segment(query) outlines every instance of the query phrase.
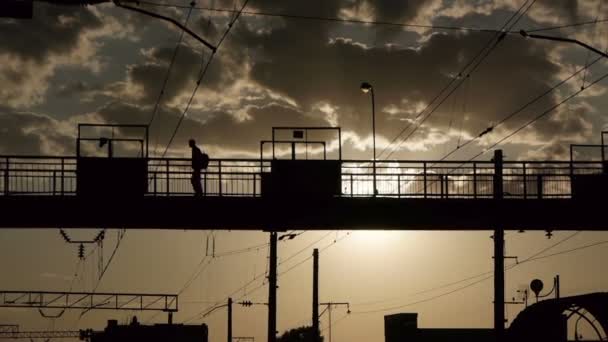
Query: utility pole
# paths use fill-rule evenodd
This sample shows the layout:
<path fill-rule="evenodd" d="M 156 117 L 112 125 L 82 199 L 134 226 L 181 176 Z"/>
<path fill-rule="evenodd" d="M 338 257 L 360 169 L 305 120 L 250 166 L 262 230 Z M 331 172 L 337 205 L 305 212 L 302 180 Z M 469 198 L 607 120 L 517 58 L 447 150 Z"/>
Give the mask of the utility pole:
<path fill-rule="evenodd" d="M 232 342 L 232 306 L 233 302 L 232 298 L 228 298 L 227 309 L 228 315 L 227 334 L 227 342 Z"/>
<path fill-rule="evenodd" d="M 269 288 L 268 303 L 269 308 L 268 315 L 268 342 L 276 342 L 276 329 L 277 321 L 276 323 L 277 301 L 277 232 L 270 232 L 270 252 L 268 284 Z"/>
<path fill-rule="evenodd" d="M 504 300 L 505 294 L 504 281 L 505 283 L 504 262 L 504 227 L 497 226 L 494 230 L 494 234 L 493 238 L 494 242 L 494 326 L 497 342 L 504 342 L 505 312 L 505 305 Z M 496 150 L 494 154 L 494 160 L 493 195 L 495 201 L 500 201 L 504 198 L 503 187 L 503 154 L 502 150 Z"/>
<path fill-rule="evenodd" d="M 315 248 L 313 251 L 313 289 L 312 316 L 312 325 L 314 333 L 315 342 L 317 342 L 320 340 L 319 319 L 319 261 L 319 250 Z"/>
<path fill-rule="evenodd" d="M 347 314 L 350 314 L 350 304 L 347 302 L 327 302 L 325 303 L 321 303 L 318 305 L 325 306 L 326 306 L 326 309 L 318 316 L 321 316 L 326 310 L 328 313 L 328 317 L 329 321 L 328 326 L 328 331 L 329 342 L 333 341 L 332 340 L 332 329 L 331 325 L 332 319 L 331 314 L 333 305 L 334 306 L 346 306 L 347 308 Z"/>

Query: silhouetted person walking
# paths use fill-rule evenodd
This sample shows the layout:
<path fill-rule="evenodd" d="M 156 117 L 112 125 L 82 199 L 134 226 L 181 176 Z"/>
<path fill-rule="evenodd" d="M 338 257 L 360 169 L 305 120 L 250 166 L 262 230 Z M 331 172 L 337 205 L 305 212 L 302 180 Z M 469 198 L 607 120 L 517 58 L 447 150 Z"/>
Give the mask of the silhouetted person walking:
<path fill-rule="evenodd" d="M 203 192 L 201 181 L 201 170 L 207 168 L 208 162 L 208 156 L 202 152 L 196 145 L 195 139 L 189 139 L 189 145 L 192 151 L 192 156 L 191 160 L 193 172 L 192 173 L 191 183 L 196 197 L 202 196 Z"/>

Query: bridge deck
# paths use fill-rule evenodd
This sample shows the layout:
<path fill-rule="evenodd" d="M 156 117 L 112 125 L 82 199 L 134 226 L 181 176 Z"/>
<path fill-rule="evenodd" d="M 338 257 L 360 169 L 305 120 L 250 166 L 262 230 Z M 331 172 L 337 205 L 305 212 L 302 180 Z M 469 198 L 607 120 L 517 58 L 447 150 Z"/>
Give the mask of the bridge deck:
<path fill-rule="evenodd" d="M 0 198 L 0 228 L 109 228 L 154 229 L 218 229 L 241 230 L 284 230 L 288 229 L 323 230 L 387 229 L 396 230 L 486 230 L 501 226 L 508 229 L 545 230 L 608 230 L 608 221 L 605 214 L 606 206 L 602 201 L 580 201 L 569 199 L 536 200 L 446 199 L 347 198 L 339 198 L 306 201 L 302 200 L 226 197 L 195 198 L 191 197 L 149 197 L 127 202 L 98 199 L 80 199 L 75 196 L 9 196 Z"/>
<path fill-rule="evenodd" d="M 331 198 L 308 198 L 296 195 L 272 197 L 262 195 L 262 176 L 272 170 L 270 160 L 240 159 L 212 160 L 207 171 L 202 175 L 205 193 L 202 198 L 192 198 L 190 161 L 186 159 L 148 159 L 147 164 L 147 190 L 145 195 L 127 198 L 121 193 L 105 196 L 76 196 L 77 160 L 73 157 L 0 156 L 0 227 L 49 228 L 57 227 L 199 229 L 412 229 L 492 229 L 498 225 L 511 229 L 575 229 L 600 230 L 608 228 L 600 195 L 573 197 L 572 181 L 575 177 L 601 174 L 605 171 L 601 162 L 504 162 L 503 180 L 504 200 L 493 200 L 494 163 L 487 161 L 474 162 L 444 161 L 385 161 L 376 163 L 378 196 L 373 197 L 372 161 L 341 161 L 340 193 Z"/>

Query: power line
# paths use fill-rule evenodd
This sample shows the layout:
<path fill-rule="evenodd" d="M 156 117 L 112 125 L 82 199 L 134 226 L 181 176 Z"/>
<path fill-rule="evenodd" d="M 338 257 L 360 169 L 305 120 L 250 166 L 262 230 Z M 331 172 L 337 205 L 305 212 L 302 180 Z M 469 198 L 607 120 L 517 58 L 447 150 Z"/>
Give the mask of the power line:
<path fill-rule="evenodd" d="M 251 280 L 246 283 L 242 286 L 225 297 L 225 299 L 217 302 L 220 303 L 224 301 L 229 297 L 234 295 L 254 282 L 264 276 L 264 273 L 260 273 Z M 296 255 L 300 254 L 312 245 L 317 243 L 329 236 L 333 232 L 330 232 L 319 239 L 315 241 L 315 243 L 309 245 L 305 248 L 295 253 L 289 257 L 279 265 L 292 258 Z M 206 308 L 194 315 L 183 321 L 186 323 L 193 321 L 201 317 L 205 312 L 209 310 L 211 306 Z M 312 255 L 292 266 L 286 270 L 277 275 L 283 275 L 291 271 L 304 263 L 312 258 Z M 337 243 L 349 236 L 349 233 L 340 238 L 333 241 L 329 244 L 319 250 L 319 254 Z M 264 287 L 266 285 L 263 283 L 248 292 L 250 294 Z M 241 299 L 246 296 L 244 294 L 236 299 L 237 300 Z"/>
<path fill-rule="evenodd" d="M 178 41 L 173 51 L 171 59 L 160 91 L 158 96 L 150 119 L 148 123 L 148 127 L 151 126 L 157 114 L 160 103 L 163 96 L 165 92 L 172 69 L 174 65 L 180 46 L 181 46 L 185 31 L 181 30 Z M 185 20 L 184 26 L 187 26 L 191 16 L 193 8 L 194 2 L 192 2 Z M 156 153 L 158 142 L 158 134 L 157 137 L 154 152 Z"/>
<path fill-rule="evenodd" d="M 459 26 L 437 25 L 412 24 L 395 22 L 368 20 L 347 19 L 336 17 L 328 17 L 309 15 L 302 15 L 286 13 L 278 13 L 259 11 L 243 11 L 242 15 L 256 16 L 275 17 L 290 19 L 337 22 L 353 24 L 391 26 L 398 27 L 421 28 L 440 30 L 468 31 L 493 33 L 497 31 L 492 29 Z M 222 13 L 235 13 L 239 11 L 226 8 L 206 7 L 195 6 L 194 8 L 199 10 Z M 146 1 L 138 1 L 142 4 L 159 7 L 186 8 L 190 6 L 176 4 L 165 4 Z"/>
<path fill-rule="evenodd" d="M 495 277 L 491 273 L 490 275 L 478 280 L 449 291 L 434 296 L 411 302 L 406 304 L 378 309 L 355 312 L 352 314 L 366 314 L 390 311 L 435 300 L 463 290 Z M 538 256 L 543 254 L 549 250 L 571 239 L 581 232 L 576 232 L 561 240 L 537 252 L 520 262 L 505 269 L 508 271 L 526 262 L 534 261 Z M 488 274 L 489 272 L 486 272 L 472 277 L 468 277 L 463 280 L 449 284 L 443 287 L 450 287 L 453 285 Z M 424 291 L 419 293 L 425 293 L 430 291 Z M 443 288 L 439 287 L 434 290 Z"/>
<path fill-rule="evenodd" d="M 270 243 L 262 243 L 264 244 L 260 244 L 247 247 L 240 249 L 233 250 L 219 253 L 215 253 L 215 257 L 220 257 L 237 255 L 247 253 L 254 251 L 258 251 L 262 249 L 268 248 L 269 244 Z"/>
<path fill-rule="evenodd" d="M 568 24 L 557 26 L 542 28 L 527 30 L 526 31 L 530 33 L 534 33 L 548 31 L 557 30 L 567 28 L 571 28 L 589 25 L 593 25 L 608 22 L 608 19 L 596 19 L 598 20 L 587 21 L 576 23 Z"/>
<path fill-rule="evenodd" d="M 229 297 L 231 297 L 242 290 L 248 288 L 246 287 L 250 285 L 266 275 L 266 272 L 261 272 L 253 277 L 253 279 L 247 282 L 243 285 L 229 294 L 221 301 L 217 302 L 218 303 L 225 301 Z M 280 265 L 305 251 L 313 245 L 321 241 L 331 234 L 330 232 L 326 234 L 319 239 L 308 245 L 304 248 L 293 254 L 286 259 L 279 263 L 278 265 Z M 200 312 L 193 316 L 184 321 L 189 322 L 199 317 L 201 313 L 207 311 L 211 306 L 204 309 Z M 253 289 L 250 293 L 255 291 L 260 288 L 266 284 L 263 284 Z"/>
<path fill-rule="evenodd" d="M 586 87 L 581 89 L 569 96 L 535 117 L 522 126 L 512 132 L 506 136 L 502 138 L 470 159 L 471 160 L 475 159 L 480 156 L 517 134 L 521 131 L 552 112 L 559 107 L 580 94 L 594 85 L 602 81 L 608 77 L 608 72 L 602 76 L 591 83 Z"/>
<path fill-rule="evenodd" d="M 505 37 L 508 31 L 512 29 L 532 6 L 537 1 L 535 0 L 519 15 L 519 14 L 525 7 L 530 0 L 527 0 L 507 21 L 483 47 L 461 70 L 458 74 L 459 82 L 448 93 L 414 128 L 409 134 L 398 143 L 395 147 L 391 148 L 392 145 L 430 108 L 436 100 L 442 96 L 444 92 L 448 90 L 458 78 L 453 78 L 425 108 L 417 114 L 415 118 L 404 128 L 398 134 L 380 153 L 380 158 L 390 147 L 391 150 L 385 159 L 388 159 L 395 152 L 399 149 L 402 144 L 410 138 L 425 121 L 433 115 L 433 114 L 476 70 Z M 507 29 L 513 20 L 516 21 Z M 465 77 L 461 76 L 466 73 Z M 469 66 L 471 68 L 468 72 Z"/>
<path fill-rule="evenodd" d="M 543 98 L 553 92 L 578 75 L 583 72 L 588 68 L 600 61 L 604 57 L 598 57 L 591 63 L 584 67 L 580 68 L 576 71 L 566 78 L 562 80 L 544 92 L 540 94 L 523 105 L 519 108 L 505 116 L 498 122 L 490 126 L 480 133 L 474 137 L 468 140 L 463 144 L 458 146 L 454 149 L 442 157 L 439 161 L 444 160 L 466 146 L 488 134 L 494 131 L 494 129 L 500 126 L 515 116 L 519 114 L 529 107 Z"/>
<path fill-rule="evenodd" d="M 230 21 L 227 28 L 216 45 L 215 46 L 216 49 L 212 51 L 211 55 L 201 73 L 196 83 L 196 85 L 190 97 L 184 110 L 181 115 L 175 128 L 171 136 L 163 153 L 161 158 L 164 158 L 178 131 L 183 121 L 189 110 L 191 105 L 203 79 L 207 72 L 211 63 L 215 56 L 217 51 L 231 30 L 233 26 L 240 16 L 250 0 L 245 0 L 240 10 L 236 14 L 234 18 Z"/>
<path fill-rule="evenodd" d="M 348 19 L 336 17 L 328 17 L 308 15 L 301 15 L 286 13 L 281 13 L 257 11 L 243 11 L 241 15 L 255 16 L 278 17 L 288 19 L 322 21 L 345 23 L 351 24 L 388 26 L 403 27 L 432 29 L 435 30 L 460 31 L 466 31 L 493 33 L 498 32 L 496 29 L 459 26 L 414 24 L 384 21 L 366 20 Z M 608 22 L 608 19 L 600 19 L 602 20 L 580 22 L 549 27 L 526 30 L 528 32 L 539 32 L 590 25 Z M 159 7 L 176 8 L 188 8 L 191 6 L 178 4 L 159 3 L 148 1 L 138 1 L 142 4 Z M 211 7 L 194 6 L 194 9 L 205 11 L 223 13 L 236 13 L 234 9 Z M 509 31 L 508 34 L 518 34 L 518 32 L 514 32 Z"/>

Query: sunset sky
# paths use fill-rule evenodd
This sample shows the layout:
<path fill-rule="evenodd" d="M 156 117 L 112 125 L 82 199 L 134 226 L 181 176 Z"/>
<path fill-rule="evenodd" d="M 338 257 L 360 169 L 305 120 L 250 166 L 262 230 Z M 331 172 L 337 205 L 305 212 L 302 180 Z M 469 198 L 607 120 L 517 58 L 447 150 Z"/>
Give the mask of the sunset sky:
<path fill-rule="evenodd" d="M 455 160 L 468 160 L 583 88 L 582 93 L 500 144 L 509 160 L 568 159 L 570 144 L 599 143 L 601 130 L 608 130 L 606 112 L 608 80 L 589 86 L 608 73 L 608 64 L 597 57 L 580 46 L 523 38 L 517 31 L 545 29 L 542 34 L 578 39 L 600 50 L 608 49 L 608 5 L 601 0 L 421 0 L 405 1 L 339 0 L 251 0 L 218 50 L 168 151 L 170 156 L 188 156 L 187 139 L 195 137 L 212 158 L 258 157 L 260 140 L 269 139 L 272 126 L 342 126 L 343 159 L 371 159 L 372 150 L 370 97 L 360 92 L 360 82 L 369 81 L 375 88 L 379 159 L 439 159 L 487 129 L 495 129 L 449 156 Z M 151 126 L 151 156 L 161 155 L 195 87 L 198 75 L 212 53 L 186 34 L 180 41 L 180 31 L 171 25 L 107 4 L 84 7 L 35 3 L 33 20 L 0 19 L 0 155 L 74 155 L 77 123 L 147 124 L 151 119 L 176 46 L 177 55 Z M 492 270 L 490 232 L 307 232 L 279 245 L 279 262 L 302 250 L 279 267 L 279 292 L 278 325 L 280 331 L 310 323 L 312 270 L 312 247 L 326 248 L 321 254 L 321 301 L 350 301 L 352 313 L 332 328 L 334 341 L 383 341 L 383 314 L 418 311 L 422 327 L 492 327 L 492 279 L 460 289 L 483 278 L 450 284 Z M 180 310 L 174 320 L 209 324 L 212 342 L 225 339 L 225 312 L 221 310 L 203 320 L 196 316 L 267 269 L 267 246 L 240 254 L 221 257 L 221 253 L 265 244 L 269 237 L 263 232 L 128 231 L 97 291 L 179 292 L 202 260 L 205 268 L 180 297 Z M 78 264 L 75 245 L 66 245 L 56 230 L 1 230 L 0 239 L 1 288 L 8 290 L 68 290 L 76 271 L 73 290 L 91 291 L 97 284 L 97 252 Z M 605 244 L 591 248 L 528 262 L 507 271 L 507 300 L 534 277 L 549 283 L 555 274 L 561 274 L 563 296 L 606 290 L 608 281 L 602 262 L 608 255 Z M 178 7 L 144 4 L 140 7 L 172 17 L 216 45 L 233 13 L 198 8 L 189 12 L 187 0 L 150 0 L 157 4 L 174 4 Z M 22 330 L 47 329 L 102 328 L 108 318 L 124 320 L 133 313 L 91 312 L 78 319 L 79 312 L 69 312 L 57 320 L 42 319 L 35 310 L 0 309 L 0 323 L 20 323 Z M 544 255 L 608 240 L 608 233 L 557 232 L 549 241 L 542 232 L 510 233 L 506 235 L 507 254 L 524 259 L 563 239 L 568 239 Z M 258 341 L 266 339 L 266 307 L 236 308 L 233 336 L 255 336 Z M 267 289 L 261 276 L 232 297 L 266 302 Z M 504 28 L 510 32 L 471 70 L 457 76 L 497 34 L 490 31 Z M 233 10 L 242 7 L 242 0 L 198 0 L 197 7 Z M 436 95 L 452 81 L 461 84 L 425 119 Z M 509 115 L 578 70 L 582 71 L 516 115 Z M 117 240 L 114 229 L 107 234 L 104 251 L 106 262 Z M 214 234 L 217 258 L 204 258 L 207 241 Z M 140 321 L 165 322 L 166 315 L 141 314 Z M 69 230 L 70 234 L 84 239 L 97 235 L 96 231 Z M 521 306 L 508 306 L 508 316 L 511 321 Z M 333 319 L 342 319 L 346 310 L 335 309 Z M 477 160 L 490 160 L 489 152 Z M 328 327 L 325 314 L 321 328 Z"/>

